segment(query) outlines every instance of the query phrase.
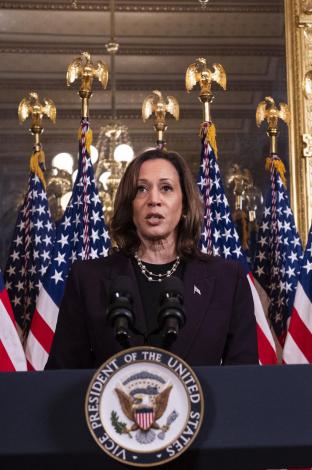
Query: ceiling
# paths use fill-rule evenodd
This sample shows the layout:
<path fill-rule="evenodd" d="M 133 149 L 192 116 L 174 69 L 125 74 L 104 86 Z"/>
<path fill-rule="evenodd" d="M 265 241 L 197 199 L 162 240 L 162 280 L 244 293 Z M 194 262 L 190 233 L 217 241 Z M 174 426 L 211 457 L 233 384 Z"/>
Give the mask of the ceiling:
<path fill-rule="evenodd" d="M 221 167 L 226 170 L 234 161 L 252 170 L 257 185 L 264 187 L 263 157 L 269 149 L 264 127 L 259 130 L 254 122 L 257 103 L 269 94 L 278 101 L 287 101 L 285 67 L 284 13 L 283 0 L 210 0 L 204 12 L 196 0 L 165 1 L 143 0 L 116 0 L 115 29 L 116 39 L 120 46 L 116 59 L 116 78 L 117 86 L 116 105 L 118 119 L 128 126 L 135 152 L 155 143 L 152 119 L 144 124 L 141 118 L 141 108 L 144 97 L 156 88 L 166 95 L 174 95 L 180 103 L 180 121 L 169 120 L 166 138 L 168 148 L 180 152 L 190 163 L 195 174 L 198 168 L 200 147 L 198 132 L 202 117 L 202 110 L 195 90 L 189 94 L 185 91 L 184 80 L 186 68 L 198 57 L 205 57 L 209 65 L 215 62 L 221 63 L 227 72 L 228 90 L 224 92 L 215 85 L 215 100 L 211 108 L 212 118 L 216 125 Z M 74 88 L 67 88 L 65 78 L 68 64 L 84 50 L 90 51 L 94 60 L 100 59 L 110 63 L 105 44 L 110 40 L 110 22 L 109 1 L 76 1 L 77 9 L 72 0 L 47 1 L 43 0 L 0 0 L 0 43 L 1 55 L 0 88 L 1 138 L 0 155 L 1 166 L 0 187 L 1 252 L 6 253 L 14 223 L 16 199 L 25 189 L 27 183 L 28 165 L 33 139 L 25 125 L 19 125 L 17 117 L 18 102 L 33 89 L 42 97 L 49 97 L 56 103 L 58 115 L 56 125 L 45 122 L 45 131 L 42 137 L 48 168 L 53 156 L 60 151 L 77 152 L 76 132 L 80 122 L 80 100 Z M 90 105 L 90 120 L 95 142 L 100 129 L 111 117 L 110 85 L 104 92 L 96 83 Z M 282 128 L 279 150 L 287 157 L 287 132 Z"/>

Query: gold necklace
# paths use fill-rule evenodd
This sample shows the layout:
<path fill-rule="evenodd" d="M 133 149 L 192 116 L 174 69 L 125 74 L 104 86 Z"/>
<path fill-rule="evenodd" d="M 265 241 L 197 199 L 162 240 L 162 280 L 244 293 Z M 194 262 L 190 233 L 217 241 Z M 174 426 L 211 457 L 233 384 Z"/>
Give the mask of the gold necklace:
<path fill-rule="evenodd" d="M 152 271 L 148 270 L 146 266 L 139 257 L 137 252 L 135 252 L 134 256 L 141 271 L 143 275 L 147 278 L 149 282 L 161 282 L 166 278 L 170 277 L 176 270 L 180 263 L 180 257 L 178 256 L 170 270 L 169 270 L 165 273 L 153 273 Z"/>

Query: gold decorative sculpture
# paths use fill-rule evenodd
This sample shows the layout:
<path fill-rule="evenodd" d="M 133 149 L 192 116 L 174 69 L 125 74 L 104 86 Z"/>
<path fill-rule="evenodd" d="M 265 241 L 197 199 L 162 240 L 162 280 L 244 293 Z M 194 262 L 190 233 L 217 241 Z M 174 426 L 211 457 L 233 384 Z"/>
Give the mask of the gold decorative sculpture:
<path fill-rule="evenodd" d="M 270 154 L 277 154 L 277 146 L 278 124 L 278 119 L 282 120 L 288 125 L 290 124 L 290 120 L 291 114 L 288 105 L 285 103 L 279 103 L 279 110 L 277 107 L 273 98 L 271 97 L 267 97 L 258 104 L 256 111 L 256 123 L 259 128 L 261 124 L 265 119 L 268 124 L 267 134 L 270 138 Z"/>
<path fill-rule="evenodd" d="M 206 58 L 199 58 L 187 68 L 185 79 L 185 84 L 187 92 L 191 91 L 198 82 L 201 90 L 200 92 L 199 99 L 203 105 L 203 113 L 204 121 L 207 122 L 211 121 L 210 114 L 209 104 L 213 101 L 214 97 L 211 90 L 213 81 L 217 82 L 226 91 L 226 74 L 222 65 L 217 63 L 212 65 L 214 71 L 212 72 L 207 66 Z"/>
<path fill-rule="evenodd" d="M 178 102 L 176 98 L 172 96 L 168 96 L 164 99 L 161 92 L 157 90 L 154 90 L 151 95 L 149 95 L 144 99 L 142 107 L 142 116 L 143 122 L 146 122 L 149 117 L 154 113 L 155 117 L 154 124 L 154 128 L 157 134 L 157 145 L 165 145 L 164 134 L 167 128 L 166 119 L 166 114 L 169 113 L 177 120 L 179 120 L 179 106 Z"/>
<path fill-rule="evenodd" d="M 91 60 L 91 55 L 87 52 L 82 52 L 80 57 L 76 58 L 69 64 L 66 77 L 67 81 L 67 86 L 69 86 L 78 79 L 82 81 L 79 90 L 79 95 L 82 100 L 82 117 L 87 119 L 89 112 L 89 100 L 92 95 L 92 86 L 94 77 L 98 79 L 104 89 L 107 87 L 108 79 L 108 68 L 105 62 L 99 61 L 94 66 Z"/>
<path fill-rule="evenodd" d="M 27 97 L 23 98 L 19 104 L 18 109 L 18 115 L 20 123 L 23 123 L 27 118 L 31 117 L 31 124 L 30 129 L 31 133 L 35 136 L 35 141 L 34 150 L 39 152 L 41 150 L 40 135 L 43 131 L 42 122 L 44 116 L 48 117 L 54 124 L 56 121 L 56 108 L 54 102 L 48 98 L 44 98 L 44 105 L 40 103 L 38 94 L 32 90 Z"/>

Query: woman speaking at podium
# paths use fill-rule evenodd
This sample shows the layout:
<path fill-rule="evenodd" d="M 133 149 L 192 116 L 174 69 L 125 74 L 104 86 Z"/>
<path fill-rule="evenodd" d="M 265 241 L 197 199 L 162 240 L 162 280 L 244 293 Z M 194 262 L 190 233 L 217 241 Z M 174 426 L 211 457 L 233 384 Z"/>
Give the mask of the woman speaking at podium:
<path fill-rule="evenodd" d="M 239 263 L 205 255 L 199 251 L 198 246 L 202 224 L 202 207 L 197 188 L 190 170 L 181 156 L 174 152 L 154 149 L 145 152 L 134 159 L 127 168 L 118 188 L 111 225 L 111 235 L 118 248 L 107 257 L 74 263 L 68 279 L 60 311 L 52 348 L 46 368 L 96 368 L 112 355 L 127 347 L 148 345 L 169 349 L 191 365 L 250 364 L 258 362 L 256 328 L 252 296 L 246 276 Z"/>

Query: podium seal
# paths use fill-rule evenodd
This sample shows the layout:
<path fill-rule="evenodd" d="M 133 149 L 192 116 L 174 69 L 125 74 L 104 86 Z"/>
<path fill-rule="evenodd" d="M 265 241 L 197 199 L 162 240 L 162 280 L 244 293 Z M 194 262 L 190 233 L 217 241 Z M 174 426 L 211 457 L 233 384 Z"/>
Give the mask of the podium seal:
<path fill-rule="evenodd" d="M 113 458 L 128 465 L 145 467 L 163 464 L 181 455 L 192 443 L 199 431 L 203 419 L 204 405 L 201 386 L 193 370 L 179 357 L 161 349 L 149 347 L 139 347 L 125 350 L 107 360 L 96 372 L 89 385 L 85 400 L 85 411 L 88 428 L 99 447 Z"/>

